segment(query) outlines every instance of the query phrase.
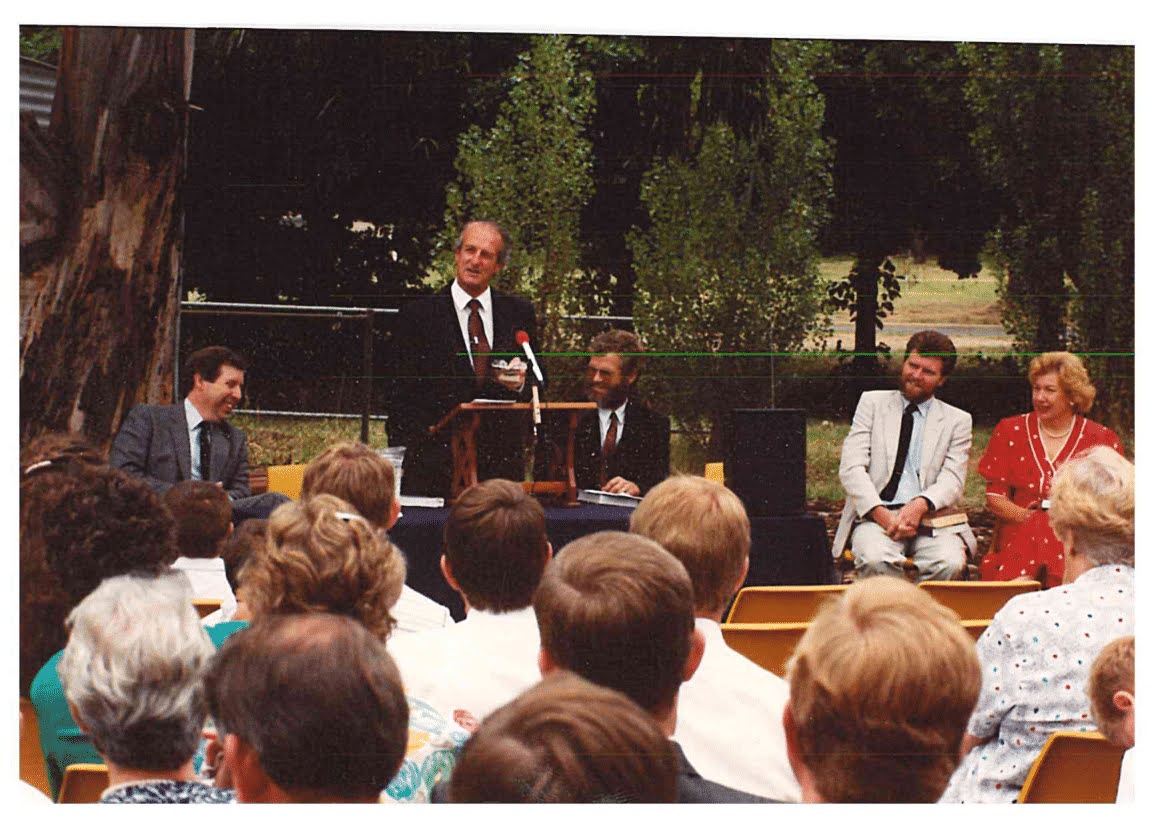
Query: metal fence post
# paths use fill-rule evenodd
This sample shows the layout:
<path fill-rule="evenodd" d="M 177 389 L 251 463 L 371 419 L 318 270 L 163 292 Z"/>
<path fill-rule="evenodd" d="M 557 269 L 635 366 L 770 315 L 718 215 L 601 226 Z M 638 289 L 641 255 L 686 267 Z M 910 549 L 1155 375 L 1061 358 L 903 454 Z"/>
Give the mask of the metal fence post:
<path fill-rule="evenodd" d="M 367 445 L 369 441 L 369 424 L 371 412 L 373 379 L 373 350 L 374 328 L 374 312 L 370 307 L 365 314 L 364 339 L 364 384 L 365 390 L 361 424 L 361 442 Z"/>

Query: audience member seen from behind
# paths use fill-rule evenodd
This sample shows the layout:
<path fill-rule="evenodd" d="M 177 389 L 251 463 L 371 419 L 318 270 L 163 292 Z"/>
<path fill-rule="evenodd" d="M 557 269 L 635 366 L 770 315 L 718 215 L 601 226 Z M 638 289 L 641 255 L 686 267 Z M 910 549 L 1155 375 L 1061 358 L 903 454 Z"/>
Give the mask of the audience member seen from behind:
<path fill-rule="evenodd" d="M 954 613 L 911 584 L 895 577 L 872 577 L 857 582 L 821 609 L 797 645 L 789 665 L 790 698 L 783 716 L 789 757 L 801 785 L 802 801 L 816 803 L 925 803 L 937 801 L 959 759 L 960 740 L 980 688 L 979 666 L 972 640 Z"/>
<path fill-rule="evenodd" d="M 255 552 L 243 570 L 242 595 L 253 618 L 319 613 L 339 614 L 358 620 L 384 647 L 395 621 L 390 612 L 399 597 L 405 574 L 404 559 L 377 528 L 355 512 L 351 504 L 327 494 L 319 494 L 299 503 L 286 503 L 270 515 L 266 545 Z M 427 801 L 434 785 L 448 777 L 458 748 L 468 739 L 470 733 L 446 719 L 425 701 L 410 696 L 410 750 L 400 771 L 386 791 L 391 800 Z"/>
<path fill-rule="evenodd" d="M 45 563 L 61 588 L 64 600 L 70 610 L 108 577 L 133 573 L 154 577 L 167 571 L 177 556 L 173 518 L 146 483 L 106 466 L 78 466 L 69 474 L 61 475 L 41 512 Z M 46 662 L 32 681 L 29 695 L 37 714 L 42 749 L 52 793 L 56 797 L 65 767 L 72 763 L 99 763 L 101 759 L 71 716 L 57 672 L 60 651 Z"/>
<path fill-rule="evenodd" d="M 641 708 L 620 692 L 590 683 L 566 670 L 553 674 L 486 718 L 462 751 L 449 784 L 449 800 L 455 803 L 672 803 L 676 801 L 677 757 L 657 723 Z"/>
<path fill-rule="evenodd" d="M 180 555 L 172 567 L 181 572 L 189 579 L 195 599 L 221 600 L 227 614 L 233 615 L 235 607 L 235 596 L 226 577 L 224 563 L 221 557 L 223 546 L 233 530 L 231 501 L 219 485 L 211 482 L 183 481 L 166 490 L 161 499 L 175 520 Z"/>
<path fill-rule="evenodd" d="M 683 564 L 692 582 L 696 612 L 696 626 L 705 640 L 704 656 L 694 676 L 681 686 L 676 737 L 697 770 L 712 781 L 774 799 L 796 801 L 801 794 L 787 756 L 780 715 L 790 693 L 787 682 L 729 648 L 722 637 L 720 621 L 749 571 L 750 523 L 741 500 L 725 486 L 694 476 L 673 476 L 652 488 L 631 515 L 630 531 L 659 543 Z"/>
<path fill-rule="evenodd" d="M 65 592 L 59 578 L 48 566 L 43 536 L 43 511 L 61 495 L 61 481 L 81 467 L 96 467 L 105 463 L 101 454 L 81 438 L 72 434 L 48 433 L 33 439 L 21 453 L 19 554 L 20 644 L 20 695 L 28 698 L 33 678 L 49 658 L 62 649 L 67 639 L 63 621 L 75 604 Z"/>
<path fill-rule="evenodd" d="M 964 758 L 944 794 L 943 801 L 1014 802 L 1036 757 L 1050 734 L 1059 730 L 1092 730 L 1087 689 L 1090 667 L 1103 647 L 1114 638 L 1134 634 L 1134 466 L 1112 449 L 1099 446 L 1062 466 L 1053 482 L 1049 515 L 1052 529 L 1065 548 L 1065 584 L 1057 588 L 1020 595 L 1006 603 L 976 643 L 983 674 L 982 691 L 963 742 Z"/>
<path fill-rule="evenodd" d="M 356 620 L 334 614 L 318 613 L 266 616 L 228 640 L 216 656 L 206 678 L 206 690 L 226 766 L 240 802 L 376 803 L 402 763 L 409 734 L 409 712 L 397 670 L 381 641 Z"/>
<path fill-rule="evenodd" d="M 1038 579 L 1050 587 L 1062 584 L 1064 569 L 1064 549 L 1052 531 L 1046 506 L 1055 472 L 1071 458 L 1101 444 L 1122 453 L 1121 442 L 1113 431 L 1086 418 L 1097 393 L 1080 358 L 1069 352 L 1049 352 L 1031 359 L 1028 376 L 1032 389 L 1032 413 L 1003 419 L 996 427 L 978 469 L 987 482 L 986 506 L 998 519 L 998 540 L 995 550 L 985 556 L 980 565 L 983 580 Z"/>
<path fill-rule="evenodd" d="M 249 519 L 244 521 L 232 532 L 223 545 L 221 557 L 227 582 L 236 598 L 233 611 L 229 612 L 221 608 L 203 618 L 203 624 L 208 627 L 233 621 L 247 621 L 250 617 L 250 613 L 244 601 L 240 599 L 241 570 L 254 551 L 266 543 L 267 519 Z"/>
<path fill-rule="evenodd" d="M 543 508 L 515 482 L 495 478 L 466 489 L 452 506 L 444 528 L 444 552 L 439 564 L 448 584 L 464 598 L 467 619 L 447 628 L 393 638 L 388 647 L 400 666 L 410 692 L 425 699 L 446 716 L 464 710 L 480 720 L 540 680 L 536 659 L 539 647 L 538 627 L 532 604 L 533 594 L 553 551 L 547 539 Z"/>
<path fill-rule="evenodd" d="M 215 649 L 199 622 L 185 577 L 175 572 L 152 578 L 131 575 L 108 578 L 76 607 L 68 619 L 70 636 L 59 665 L 62 687 L 82 731 L 88 734 L 108 769 L 110 785 L 100 798 L 103 803 L 219 803 L 233 801 L 232 792 L 212 787 L 196 779 L 193 763 L 208 710 L 201 680 Z"/>
<path fill-rule="evenodd" d="M 696 629 L 691 581 L 680 562 L 653 541 L 630 533 L 609 531 L 595 533 L 569 543 L 551 560 L 535 593 L 534 604 L 540 635 L 539 667 L 544 676 L 565 668 L 592 682 L 624 693 L 652 716 L 667 737 L 676 731 L 678 695 L 681 685 L 697 671 L 704 649 L 704 636 Z M 688 761 L 679 743 L 671 742 L 678 764 L 677 803 L 713 803 L 756 802 L 768 800 L 704 779 Z"/>
<path fill-rule="evenodd" d="M 353 505 L 356 511 L 377 528 L 387 533 L 400 517 L 400 506 L 395 497 L 395 472 L 391 463 L 364 444 L 357 442 L 334 443 L 305 467 L 301 495 L 302 500 L 320 494 L 330 494 Z M 398 623 L 394 630 L 397 635 L 452 625 L 453 621 L 449 609 L 406 585 L 393 610 Z"/>
<path fill-rule="evenodd" d="M 1113 640 L 1102 649 L 1091 669 L 1089 686 L 1090 710 L 1100 732 L 1107 740 L 1125 749 L 1116 799 L 1117 803 L 1134 802 L 1134 762 L 1135 730 L 1134 687 L 1135 637 L 1131 635 Z"/>

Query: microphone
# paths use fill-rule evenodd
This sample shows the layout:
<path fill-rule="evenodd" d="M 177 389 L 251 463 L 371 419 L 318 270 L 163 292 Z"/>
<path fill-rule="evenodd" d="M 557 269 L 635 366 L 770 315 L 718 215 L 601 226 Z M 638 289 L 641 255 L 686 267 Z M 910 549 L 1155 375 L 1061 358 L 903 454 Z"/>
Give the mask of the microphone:
<path fill-rule="evenodd" d="M 538 383 L 545 385 L 544 379 L 530 344 L 530 339 L 527 333 L 523 330 L 519 330 L 515 332 L 515 340 L 522 348 L 533 369 L 534 375 Z"/>

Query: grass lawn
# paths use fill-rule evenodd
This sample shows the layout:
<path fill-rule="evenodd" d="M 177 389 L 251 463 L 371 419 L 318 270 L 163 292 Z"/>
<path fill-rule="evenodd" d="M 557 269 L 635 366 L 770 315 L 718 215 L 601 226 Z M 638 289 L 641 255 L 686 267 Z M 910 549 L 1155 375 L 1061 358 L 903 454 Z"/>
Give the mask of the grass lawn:
<path fill-rule="evenodd" d="M 231 422 L 248 434 L 250 462 L 253 466 L 307 462 L 333 442 L 359 440 L 360 421 L 355 419 L 319 419 L 284 417 L 256 417 L 236 411 Z M 807 498 L 840 501 L 846 497 L 837 478 L 840 447 L 849 429 L 849 421 L 812 420 L 807 422 Z M 981 507 L 984 500 L 984 482 L 975 469 L 991 435 L 991 425 L 975 427 L 964 501 L 968 507 Z M 674 434 L 672 440 L 672 464 L 675 471 L 702 475 L 706 457 L 684 437 Z M 370 445 L 376 450 L 387 446 L 382 422 L 374 420 L 370 425 Z"/>
<path fill-rule="evenodd" d="M 905 277 L 900 283 L 902 294 L 896 302 L 894 312 L 885 321 L 904 324 L 926 324 L 941 320 L 950 324 L 971 325 L 978 324 L 995 325 L 1000 323 L 999 307 L 996 295 L 996 281 L 991 270 L 984 269 L 977 278 L 960 280 L 955 273 L 940 269 L 933 259 L 921 264 L 912 263 L 909 256 L 892 257 L 897 274 Z M 838 257 L 821 260 L 820 267 L 822 274 L 832 281 L 847 277 L 853 263 L 851 259 Z M 833 317 L 836 327 L 850 324 L 848 314 L 840 312 Z"/>

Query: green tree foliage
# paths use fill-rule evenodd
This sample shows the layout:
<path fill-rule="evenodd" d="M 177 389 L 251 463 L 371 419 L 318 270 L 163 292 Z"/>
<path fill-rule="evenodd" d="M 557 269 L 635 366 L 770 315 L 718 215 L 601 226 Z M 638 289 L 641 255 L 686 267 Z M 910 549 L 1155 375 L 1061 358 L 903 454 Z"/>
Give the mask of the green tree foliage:
<path fill-rule="evenodd" d="M 855 369 L 862 375 L 876 370 L 875 352 L 888 352 L 885 345 L 877 344 L 877 333 L 892 310 L 901 290 L 887 257 L 910 249 L 916 260 L 935 255 L 940 266 L 956 272 L 959 278 L 974 277 L 981 268 L 979 255 L 995 214 L 968 139 L 973 124 L 963 93 L 964 80 L 955 44 L 891 41 L 835 43 L 833 69 L 819 81 L 828 102 L 825 132 L 836 144 L 834 217 L 822 240 L 828 250 L 853 256 L 856 261 L 848 277 L 830 285 L 830 298 L 834 308 L 849 311 L 855 323 Z"/>
<path fill-rule="evenodd" d="M 1004 273 L 1000 291 L 1006 325 L 1021 350 L 1047 351 L 1067 348 L 1097 355 L 1090 360 L 1091 374 L 1105 390 L 1098 405 L 1116 425 L 1132 423 L 1133 360 L 1110 354 L 1133 353 L 1134 283 L 1133 123 L 1134 53 L 1131 47 L 994 44 L 964 44 L 958 51 L 970 74 L 965 93 L 978 122 L 971 139 L 987 177 L 1004 195 L 998 229 L 992 238 L 992 250 Z"/>
<path fill-rule="evenodd" d="M 56 26 L 22 25 L 19 30 L 19 47 L 21 56 L 35 59 L 46 63 L 55 65 L 59 59 L 62 42 L 62 29 Z"/>
<path fill-rule="evenodd" d="M 693 153 L 659 158 L 644 177 L 641 196 L 648 218 L 647 227 L 633 229 L 628 238 L 638 284 L 634 312 L 636 330 L 651 350 L 709 355 L 663 359 L 644 377 L 653 398 L 666 406 L 683 429 L 694 434 L 707 429 L 711 415 L 715 442 L 726 416 L 733 408 L 767 405 L 771 403 L 772 359 L 764 354 L 798 350 L 821 318 L 821 290 L 816 265 L 816 240 L 825 216 L 830 184 L 830 150 L 821 133 L 825 102 L 810 75 L 827 48 L 817 42 L 772 42 L 767 72 L 751 84 L 765 115 L 753 130 L 743 131 L 720 117 L 706 126 L 694 123 Z M 694 109 L 700 104 L 701 76 L 690 85 Z"/>
<path fill-rule="evenodd" d="M 435 286 L 448 282 L 452 268 L 452 244 L 462 223 L 475 218 L 490 218 L 509 230 L 512 246 L 509 263 L 498 279 L 498 287 L 531 298 L 544 329 L 543 346 L 549 350 L 578 349 L 582 344 L 569 326 L 560 323 L 564 315 L 583 312 L 596 313 L 599 296 L 589 295 L 590 276 L 580 271 L 580 223 L 582 210 L 593 193 L 592 144 L 586 134 L 595 106 L 595 85 L 591 73 L 580 66 L 580 55 L 570 36 L 535 36 L 530 49 L 519 55 L 516 65 L 506 75 L 507 95 L 489 129 L 472 124 L 459 138 L 455 180 L 447 189 L 446 232 L 427 283 Z"/>

